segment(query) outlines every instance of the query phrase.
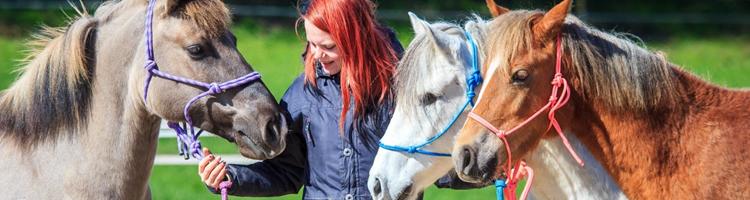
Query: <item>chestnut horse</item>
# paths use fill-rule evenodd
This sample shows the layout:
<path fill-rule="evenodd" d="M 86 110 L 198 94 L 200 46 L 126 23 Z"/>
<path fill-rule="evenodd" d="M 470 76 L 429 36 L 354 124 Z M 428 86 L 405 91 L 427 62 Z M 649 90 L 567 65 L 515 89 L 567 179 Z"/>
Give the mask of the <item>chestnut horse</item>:
<path fill-rule="evenodd" d="M 187 121 L 182 109 L 186 109 L 194 125 L 238 144 L 242 155 L 256 159 L 267 159 L 278 155 L 285 147 L 286 124 L 273 97 L 261 81 L 256 81 L 232 88 L 220 88 L 225 84 L 212 84 L 210 96 L 201 98 L 184 108 L 191 98 L 206 94 L 206 88 L 155 76 L 150 82 L 148 97 L 144 97 L 150 72 L 158 71 L 202 82 L 222 82 L 255 74 L 237 49 L 235 38 L 229 30 L 230 20 L 228 9 L 220 0 L 158 0 L 153 18 L 153 57 L 147 60 L 146 18 L 148 0 L 124 0 L 103 3 L 92 17 L 83 11 L 64 28 L 49 29 L 38 39 L 39 48 L 31 53 L 22 74 L 14 84 L 0 95 L 0 159 L 0 199 L 150 199 L 148 183 L 157 148 L 159 124 L 162 119 L 177 122 Z M 144 69 L 148 60 L 155 61 L 157 68 Z"/>
<path fill-rule="evenodd" d="M 481 182 L 502 177 L 507 168 L 500 167 L 516 162 L 537 147 L 541 140 L 564 136 L 563 131 L 580 140 L 617 182 L 629 198 L 640 199 L 749 199 L 750 193 L 750 149 L 750 92 L 723 88 L 706 82 L 667 61 L 662 54 L 654 53 L 624 38 L 598 30 L 567 14 L 572 1 L 564 0 L 546 13 L 538 11 L 498 9 L 498 15 L 488 26 L 487 57 L 484 63 L 487 76 L 476 106 L 463 128 L 459 131 L 452 155 L 459 177 L 468 182 Z"/>

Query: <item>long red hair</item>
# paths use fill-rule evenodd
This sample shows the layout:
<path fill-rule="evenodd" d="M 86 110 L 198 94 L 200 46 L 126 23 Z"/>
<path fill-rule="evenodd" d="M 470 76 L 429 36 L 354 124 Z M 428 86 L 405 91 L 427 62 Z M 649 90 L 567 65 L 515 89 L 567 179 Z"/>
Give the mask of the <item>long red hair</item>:
<path fill-rule="evenodd" d="M 343 129 L 347 113 L 350 108 L 350 99 L 354 100 L 354 117 L 361 117 L 389 98 L 391 86 L 391 79 L 394 73 L 398 58 L 386 33 L 382 31 L 374 16 L 374 4 L 368 0 L 310 0 L 302 20 L 307 20 L 320 29 L 330 34 L 340 51 L 342 61 L 341 66 L 340 77 L 343 108 L 338 126 Z M 309 52 L 305 58 L 305 82 L 316 87 L 316 74 L 315 61 Z"/>

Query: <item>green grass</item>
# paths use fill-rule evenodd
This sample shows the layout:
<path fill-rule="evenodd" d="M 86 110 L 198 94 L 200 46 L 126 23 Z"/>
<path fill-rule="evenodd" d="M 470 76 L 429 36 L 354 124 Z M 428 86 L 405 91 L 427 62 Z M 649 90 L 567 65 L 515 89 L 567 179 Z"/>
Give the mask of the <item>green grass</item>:
<path fill-rule="evenodd" d="M 7 88 L 16 78 L 16 73 L 13 73 L 16 68 L 12 66 L 19 66 L 18 62 L 23 56 L 19 50 L 22 49 L 22 40 L 15 39 L 11 39 L 0 37 L 0 90 Z"/>
<path fill-rule="evenodd" d="M 202 146 L 210 149 L 212 153 L 220 155 L 239 154 L 239 151 L 236 145 L 228 143 L 225 139 L 218 137 L 200 137 L 200 141 Z M 175 138 L 160 138 L 158 143 L 157 154 L 172 155 L 178 155 L 177 143 Z"/>
<path fill-rule="evenodd" d="M 193 166 L 155 166 L 153 170 L 150 183 L 153 199 L 218 199 L 220 196 L 210 193 L 199 180 L 197 173 L 197 167 Z M 424 199 L 435 200 L 446 200 L 465 199 L 470 196 L 473 199 L 493 199 L 495 195 L 494 187 L 487 187 L 479 189 L 469 190 L 462 190 L 440 189 L 432 186 L 424 192 Z M 241 197 L 232 197 L 229 199 L 258 199 L 281 200 L 296 200 L 301 199 L 302 190 L 298 194 L 281 196 L 282 197 L 261 197 L 257 198 Z"/>
<path fill-rule="evenodd" d="M 197 166 L 155 166 L 153 169 L 150 184 L 153 199 L 161 200 L 164 199 L 219 199 L 219 196 L 209 192 L 201 182 L 197 174 Z M 294 199 L 296 200 L 301 199 L 301 195 L 286 195 L 286 196 L 270 198 L 246 198 L 232 197 L 229 199 L 274 199 L 279 200 Z"/>
<path fill-rule="evenodd" d="M 697 74 L 706 80 L 727 87 L 746 87 L 750 86 L 750 80 L 746 77 L 750 72 L 750 37 L 744 37 L 701 38 L 688 37 L 673 39 L 664 43 L 652 44 L 652 48 L 661 50 L 667 54 L 667 59 Z"/>

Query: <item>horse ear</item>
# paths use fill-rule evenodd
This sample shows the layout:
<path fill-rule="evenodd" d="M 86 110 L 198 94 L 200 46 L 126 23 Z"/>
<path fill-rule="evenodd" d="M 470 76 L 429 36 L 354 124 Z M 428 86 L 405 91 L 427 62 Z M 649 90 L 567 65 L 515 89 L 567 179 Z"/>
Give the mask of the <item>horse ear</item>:
<path fill-rule="evenodd" d="M 535 21 L 533 27 L 532 31 L 537 39 L 546 40 L 551 39 L 555 37 L 561 32 L 562 26 L 569 11 L 573 0 L 564 0 L 558 4 L 550 10 L 540 19 Z"/>
<path fill-rule="evenodd" d="M 445 33 L 438 30 L 433 29 L 429 23 L 419 18 L 413 13 L 409 12 L 410 19 L 414 30 L 416 35 L 422 35 L 422 34 L 426 35 L 429 40 L 433 41 L 433 44 L 438 46 L 440 50 L 446 49 L 447 44 L 446 43 Z"/>
<path fill-rule="evenodd" d="M 494 0 L 486 0 L 487 7 L 489 8 L 490 12 L 492 15 L 492 17 L 496 17 L 500 15 L 504 14 L 510 11 L 510 10 L 504 7 L 497 5 Z"/>
<path fill-rule="evenodd" d="M 431 32 L 430 28 L 428 23 L 421 19 L 413 13 L 412 12 L 408 12 L 409 18 L 410 16 L 410 21 L 412 25 L 412 27 L 415 33 L 415 35 L 422 34 L 429 32 Z"/>

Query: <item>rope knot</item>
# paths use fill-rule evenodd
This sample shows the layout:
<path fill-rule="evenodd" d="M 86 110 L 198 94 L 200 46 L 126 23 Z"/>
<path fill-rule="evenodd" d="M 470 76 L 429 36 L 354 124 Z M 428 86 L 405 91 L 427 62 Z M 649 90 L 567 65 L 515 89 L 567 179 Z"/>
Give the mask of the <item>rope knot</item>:
<path fill-rule="evenodd" d="M 472 106 L 474 102 L 473 101 L 473 100 L 476 95 L 476 94 L 473 89 L 471 89 L 467 91 L 467 97 L 469 101 L 472 101 Z"/>
<path fill-rule="evenodd" d="M 498 136 L 500 138 L 505 138 L 506 134 L 507 133 L 503 130 L 499 130 L 496 134 L 496 136 Z"/>
<path fill-rule="evenodd" d="M 467 80 L 467 96 L 473 107 L 474 103 L 473 100 L 476 95 L 474 88 L 476 87 L 483 81 L 481 75 L 478 71 L 474 71 Z"/>
<path fill-rule="evenodd" d="M 561 73 L 556 73 L 551 83 L 552 85 L 560 87 L 563 82 L 563 77 Z"/>
<path fill-rule="evenodd" d="M 227 200 L 228 198 L 228 188 L 231 188 L 232 186 L 232 182 L 229 180 L 225 181 L 222 181 L 219 185 L 220 190 L 221 192 L 222 200 Z"/>
<path fill-rule="evenodd" d="M 146 63 L 145 67 L 144 67 L 147 72 L 151 73 L 151 71 L 157 68 L 156 62 L 153 60 L 147 60 Z"/>
<path fill-rule="evenodd" d="M 471 76 L 467 79 L 467 83 L 468 87 L 473 89 L 473 88 L 477 86 L 483 81 L 481 75 L 478 71 L 474 71 Z"/>
<path fill-rule="evenodd" d="M 415 147 L 410 147 L 406 149 L 408 153 L 409 153 L 413 154 L 417 152 L 417 148 Z"/>
<path fill-rule="evenodd" d="M 232 182 L 230 181 L 222 181 L 219 185 L 220 189 L 224 190 L 225 189 L 231 188 L 232 186 Z"/>
<path fill-rule="evenodd" d="M 558 99 L 558 97 L 553 95 L 552 97 L 551 95 L 549 101 L 552 102 L 556 102 Z"/>
<path fill-rule="evenodd" d="M 211 94 L 219 94 L 223 92 L 225 92 L 224 91 L 218 83 L 214 82 L 212 83 L 210 83 L 210 85 L 208 89 L 209 90 Z"/>
<path fill-rule="evenodd" d="M 191 154 L 194 158 L 200 158 L 198 159 L 203 158 L 201 149 L 202 149 L 200 141 L 196 140 L 191 144 L 190 152 Z"/>
<path fill-rule="evenodd" d="M 202 146 L 199 140 L 196 140 L 191 144 L 193 151 L 200 152 L 202 148 L 201 148 Z"/>

